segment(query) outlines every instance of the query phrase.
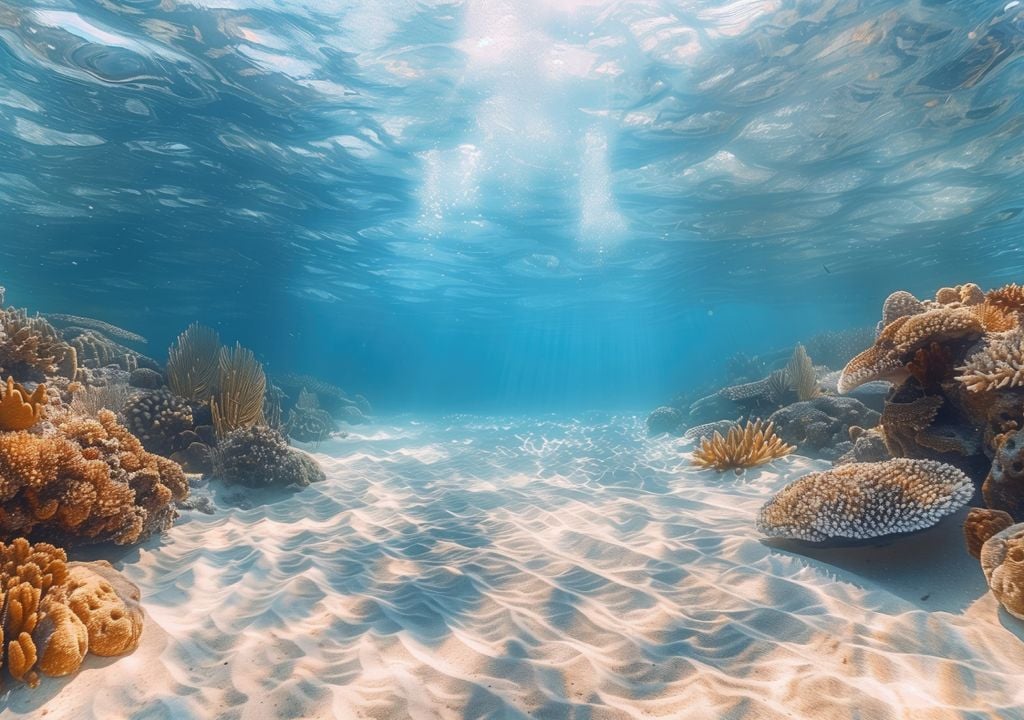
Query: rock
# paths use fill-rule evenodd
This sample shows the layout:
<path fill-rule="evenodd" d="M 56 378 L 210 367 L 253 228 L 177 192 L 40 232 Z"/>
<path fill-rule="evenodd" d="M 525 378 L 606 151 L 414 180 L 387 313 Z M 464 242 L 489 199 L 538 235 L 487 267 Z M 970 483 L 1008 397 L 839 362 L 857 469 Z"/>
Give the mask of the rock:
<path fill-rule="evenodd" d="M 683 414 L 675 408 L 667 406 L 661 406 L 650 413 L 646 420 L 648 437 L 651 437 L 666 433 L 676 436 L 682 435 L 682 426 L 684 422 Z"/>
<path fill-rule="evenodd" d="M 776 433 L 786 442 L 797 446 L 800 454 L 827 459 L 836 459 L 843 453 L 839 446 L 850 439 L 849 431 L 852 426 L 871 427 L 877 425 L 880 415 L 853 398 L 824 395 L 810 400 L 794 403 L 773 413 L 768 419 L 775 425 Z"/>

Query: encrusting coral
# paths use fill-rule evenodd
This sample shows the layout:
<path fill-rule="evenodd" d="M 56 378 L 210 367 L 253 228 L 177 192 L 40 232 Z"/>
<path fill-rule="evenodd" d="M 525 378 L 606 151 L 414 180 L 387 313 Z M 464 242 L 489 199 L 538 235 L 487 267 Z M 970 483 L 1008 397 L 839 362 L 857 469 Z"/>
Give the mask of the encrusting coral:
<path fill-rule="evenodd" d="M 5 391 L 0 391 L 0 430 L 5 431 L 27 430 L 42 419 L 47 400 L 46 389 L 44 385 L 40 383 L 31 394 L 22 386 L 14 382 L 13 377 L 8 377 Z"/>
<path fill-rule="evenodd" d="M 730 428 L 724 437 L 716 430 L 711 437 L 702 439 L 700 447 L 693 451 L 692 461 L 696 466 L 722 471 L 732 469 L 738 472 L 746 468 L 750 468 L 784 456 L 791 452 L 796 448 L 783 442 L 775 433 L 772 423 L 764 424 L 760 419 L 752 422 L 748 420 L 744 425 L 737 424 Z"/>
<path fill-rule="evenodd" d="M 105 656 L 120 655 L 136 649 L 144 621 L 138 603 L 138 589 L 126 580 L 107 563 L 68 563 L 65 551 L 46 543 L 31 544 L 24 538 L 17 538 L 8 544 L 0 542 L 0 604 L 4 608 L 0 620 L 0 646 L 4 663 L 13 678 L 35 687 L 39 680 L 37 670 L 49 676 L 63 676 L 76 671 L 88 652 Z"/>
<path fill-rule="evenodd" d="M 768 536 L 793 538 L 816 542 L 841 538 L 858 540 L 925 529 L 967 503 L 973 494 L 974 486 L 969 477 L 955 467 L 935 461 L 900 458 L 881 462 L 843 464 L 826 471 L 807 475 L 784 487 L 761 510 L 757 519 L 757 530 Z"/>

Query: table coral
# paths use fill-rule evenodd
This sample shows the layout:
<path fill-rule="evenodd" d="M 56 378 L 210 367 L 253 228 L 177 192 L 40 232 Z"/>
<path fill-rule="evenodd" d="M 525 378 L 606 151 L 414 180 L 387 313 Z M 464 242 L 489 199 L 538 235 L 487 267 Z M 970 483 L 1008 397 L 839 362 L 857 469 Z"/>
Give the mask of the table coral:
<path fill-rule="evenodd" d="M 941 344 L 952 341 L 963 341 L 980 338 L 984 333 L 984 329 L 975 312 L 965 307 L 939 307 L 919 314 L 900 316 L 884 328 L 872 346 L 852 359 L 843 370 L 838 385 L 839 394 L 844 394 L 860 385 L 873 380 L 886 379 L 900 382 L 910 375 L 907 366 L 914 358 L 915 352 L 933 342 Z"/>
<path fill-rule="evenodd" d="M 837 538 L 864 539 L 895 533 L 911 532 L 929 527 L 968 502 L 975 489 L 969 477 L 955 467 L 935 461 L 900 458 L 881 462 L 843 464 L 826 471 L 807 475 L 784 487 L 761 509 L 756 522 L 758 530 L 765 535 L 819 542 Z"/>

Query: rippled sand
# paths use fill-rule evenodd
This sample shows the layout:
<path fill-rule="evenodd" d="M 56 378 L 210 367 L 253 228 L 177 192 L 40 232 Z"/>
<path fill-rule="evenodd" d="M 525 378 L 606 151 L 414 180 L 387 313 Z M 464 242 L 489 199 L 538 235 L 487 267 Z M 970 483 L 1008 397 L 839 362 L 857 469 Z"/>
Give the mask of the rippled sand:
<path fill-rule="evenodd" d="M 262 496 L 269 504 L 248 509 L 226 506 L 232 494 L 214 489 L 220 507 L 213 517 L 190 511 L 159 541 L 123 553 L 116 565 L 141 588 L 148 618 L 141 648 L 129 658 L 89 659 L 77 677 L 12 690 L 1 707 L 6 717 L 87 718 L 758 718 L 1024 718 L 1022 625 L 998 609 L 960 538 L 960 514 L 928 532 L 875 547 L 825 550 L 761 543 L 752 525 L 756 510 L 788 478 L 826 465 L 793 456 L 740 478 L 691 469 L 676 439 L 645 439 L 641 422 L 632 417 L 507 421 L 459 417 L 438 422 L 379 425 L 318 448 L 329 480 L 297 493 Z"/>

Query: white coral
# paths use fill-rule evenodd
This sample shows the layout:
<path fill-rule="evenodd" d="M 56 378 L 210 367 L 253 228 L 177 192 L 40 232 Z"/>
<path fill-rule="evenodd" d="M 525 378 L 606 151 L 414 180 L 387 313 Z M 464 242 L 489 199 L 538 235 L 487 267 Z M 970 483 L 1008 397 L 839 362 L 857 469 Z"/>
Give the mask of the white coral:
<path fill-rule="evenodd" d="M 964 366 L 958 369 L 962 374 L 955 378 L 966 386 L 968 390 L 976 392 L 1024 386 L 1024 331 L 1018 328 L 1007 332 L 991 334 L 984 348 L 970 357 Z"/>

